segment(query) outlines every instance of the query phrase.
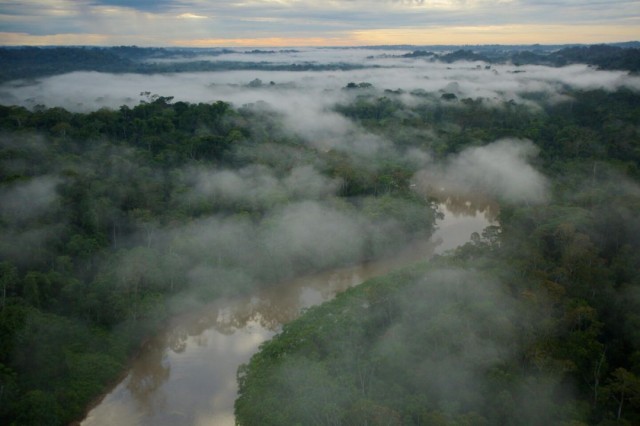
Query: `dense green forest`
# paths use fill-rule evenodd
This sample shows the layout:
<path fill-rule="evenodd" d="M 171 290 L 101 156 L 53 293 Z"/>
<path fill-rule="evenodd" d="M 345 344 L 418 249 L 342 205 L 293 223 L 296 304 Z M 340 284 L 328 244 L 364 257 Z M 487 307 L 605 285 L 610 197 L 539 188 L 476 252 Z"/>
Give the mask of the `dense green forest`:
<path fill-rule="evenodd" d="M 517 424 L 527 425 L 640 424 L 640 262 L 640 137 L 638 126 L 640 95 L 624 90 L 611 93 L 592 91 L 570 93 L 576 102 L 561 102 L 536 113 L 512 104 L 496 111 L 479 100 L 465 99 L 466 108 L 419 108 L 415 121 L 397 119 L 392 98 L 361 98 L 355 103 L 338 109 L 371 130 L 403 142 L 402 129 L 448 121 L 460 125 L 444 145 L 430 147 L 444 156 L 470 144 L 507 136 L 529 138 L 541 149 L 536 166 L 549 178 L 551 195 L 545 203 L 536 206 L 502 200 L 498 226 L 489 227 L 481 234 L 472 235 L 470 243 L 432 261 L 364 284 L 340 295 L 333 301 L 311 309 L 267 343 L 239 372 L 240 395 L 236 403 L 236 418 L 239 425 L 325 424 L 472 425 Z"/>
<path fill-rule="evenodd" d="M 355 81 L 338 90 L 342 99 L 328 111 L 355 125 L 343 135 L 352 143 L 328 144 L 291 131 L 282 113 L 263 102 L 236 107 L 224 102 L 191 103 L 145 92 L 138 106 L 78 113 L 59 108 L 0 106 L 0 423 L 22 425 L 65 424 L 82 417 L 89 403 L 119 376 L 136 350 L 171 317 L 223 296 L 245 293 L 296 276 L 387 256 L 434 233 L 438 202 L 416 177 L 425 169 L 443 178 L 442 164 L 464 177 L 472 192 L 485 192 L 500 203 L 499 224 L 471 237 L 470 243 L 439 259 L 353 289 L 329 304 L 313 309 L 266 345 L 239 374 L 240 394 L 235 410 L 239 424 L 551 424 L 638 423 L 640 414 L 640 293 L 640 168 L 640 93 L 629 88 L 580 90 L 563 86 L 560 100 L 544 92 L 527 92 L 524 101 L 463 97 L 452 92 L 403 91 Z M 473 172 L 488 156 L 497 160 L 496 168 L 514 164 L 528 191 L 504 192 L 504 182 Z"/>

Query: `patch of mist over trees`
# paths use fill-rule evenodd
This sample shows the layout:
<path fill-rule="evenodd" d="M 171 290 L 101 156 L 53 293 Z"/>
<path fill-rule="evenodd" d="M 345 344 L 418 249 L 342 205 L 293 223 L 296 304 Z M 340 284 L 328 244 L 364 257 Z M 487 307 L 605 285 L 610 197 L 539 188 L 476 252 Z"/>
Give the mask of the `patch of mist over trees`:
<path fill-rule="evenodd" d="M 61 108 L 0 106 L 0 270 L 0 420 L 12 424 L 63 424 L 80 417 L 88 404 L 124 367 L 129 356 L 171 316 L 219 297 L 241 293 L 298 275 L 388 255 L 412 240 L 430 236 L 438 213 L 428 191 L 443 185 L 463 199 L 467 193 L 488 193 L 500 201 L 500 225 L 472 237 L 472 242 L 429 267 L 406 271 L 353 290 L 290 326 L 242 371 L 238 418 L 243 424 L 296 423 L 399 421 L 405 424 L 517 423 L 519 419 L 605 424 L 616 419 L 632 424 L 638 420 L 638 283 L 640 259 L 638 118 L 640 95 L 632 89 L 590 90 L 562 86 L 561 96 L 531 90 L 521 93 L 517 101 L 471 97 L 454 84 L 439 91 L 384 89 L 362 81 L 343 91 L 339 102 L 293 124 L 286 113 L 263 102 L 235 108 L 226 102 L 190 103 L 144 92 L 141 104 L 78 114 Z M 326 141 L 317 122 L 333 124 Z M 296 403 L 283 410 L 293 391 Z"/>

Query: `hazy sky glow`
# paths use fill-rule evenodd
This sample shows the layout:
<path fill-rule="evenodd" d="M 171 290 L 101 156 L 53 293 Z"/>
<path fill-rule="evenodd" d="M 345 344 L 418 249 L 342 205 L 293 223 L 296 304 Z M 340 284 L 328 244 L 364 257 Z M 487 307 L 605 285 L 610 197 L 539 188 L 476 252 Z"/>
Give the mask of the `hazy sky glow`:
<path fill-rule="evenodd" d="M 241 46 L 292 46 L 406 44 L 461 44 L 592 43 L 640 40 L 640 1 L 636 0 L 325 0 L 94 0 L 0 0 L 0 45 L 111 45 L 228 47 Z"/>

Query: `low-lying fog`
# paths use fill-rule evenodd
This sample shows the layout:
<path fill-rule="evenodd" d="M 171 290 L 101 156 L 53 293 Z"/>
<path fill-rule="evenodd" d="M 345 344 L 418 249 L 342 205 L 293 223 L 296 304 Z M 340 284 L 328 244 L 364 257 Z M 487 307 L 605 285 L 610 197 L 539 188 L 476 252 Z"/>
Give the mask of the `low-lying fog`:
<path fill-rule="evenodd" d="M 60 106 L 73 111 L 90 111 L 104 107 L 117 108 L 123 104 L 134 106 L 142 100 L 139 94 L 146 91 L 163 96 L 174 96 L 176 101 L 201 102 L 224 100 L 237 106 L 261 100 L 266 101 L 277 109 L 300 118 L 322 112 L 329 106 L 346 98 L 348 94 L 340 90 L 350 82 L 369 82 L 379 89 L 434 92 L 443 91 L 453 93 L 462 98 L 468 97 L 527 102 L 521 96 L 530 93 L 544 93 L 550 101 L 563 99 L 564 88 L 614 90 L 620 87 L 640 88 L 640 78 L 621 71 L 600 71 L 585 65 L 575 65 L 559 68 L 541 66 L 489 65 L 482 62 L 459 62 L 452 64 L 432 62 L 428 59 L 385 57 L 383 53 L 404 53 L 356 49 L 314 49 L 310 50 L 280 51 L 274 54 L 255 54 L 237 53 L 211 57 L 210 60 L 238 60 L 245 59 L 266 64 L 304 64 L 312 61 L 317 64 L 347 63 L 358 64 L 371 68 L 347 71 L 264 71 L 256 70 L 145 75 L 137 74 L 111 74 L 91 72 L 77 72 L 29 81 L 18 80 L 0 85 L 0 103 L 7 105 L 14 104 L 30 107 L 37 105 Z M 407 103 L 419 102 L 415 96 L 408 94 L 402 98 Z M 175 57 L 178 61 L 186 59 Z"/>

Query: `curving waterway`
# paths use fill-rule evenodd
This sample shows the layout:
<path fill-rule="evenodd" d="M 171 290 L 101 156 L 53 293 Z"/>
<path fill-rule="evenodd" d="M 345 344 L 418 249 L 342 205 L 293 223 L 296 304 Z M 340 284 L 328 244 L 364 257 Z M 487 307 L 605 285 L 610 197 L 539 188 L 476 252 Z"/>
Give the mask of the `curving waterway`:
<path fill-rule="evenodd" d="M 305 309 L 330 299 L 340 292 L 371 278 L 453 248 L 465 243 L 473 232 L 480 232 L 495 219 L 495 206 L 485 204 L 481 208 L 473 201 L 448 198 L 439 205 L 445 217 L 438 222 L 438 229 L 431 240 L 416 243 L 392 258 L 299 278 L 256 293 L 246 298 L 220 300 L 193 314 L 174 319 L 171 326 L 146 344 L 141 353 L 134 361 L 126 377 L 89 412 L 81 426 L 187 425 L 204 426 L 221 426 L 234 425 L 233 406 L 237 391 L 236 372 L 239 365 L 248 361 L 262 343 L 277 333 L 282 325 L 296 318 Z"/>

